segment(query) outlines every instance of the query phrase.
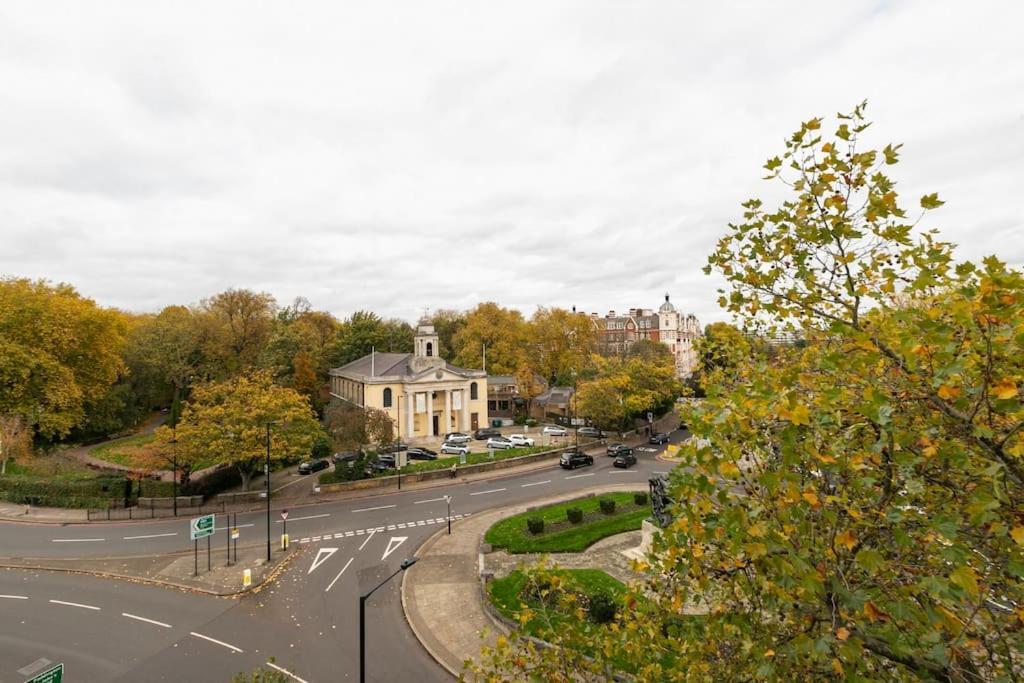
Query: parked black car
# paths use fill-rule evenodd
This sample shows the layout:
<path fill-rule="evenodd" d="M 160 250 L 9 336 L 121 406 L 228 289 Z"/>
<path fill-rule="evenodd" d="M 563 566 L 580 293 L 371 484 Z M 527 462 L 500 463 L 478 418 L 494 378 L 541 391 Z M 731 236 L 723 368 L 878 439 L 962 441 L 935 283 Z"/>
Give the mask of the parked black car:
<path fill-rule="evenodd" d="M 582 437 L 601 438 L 606 438 L 606 433 L 595 427 L 586 427 L 580 427 L 577 431 L 578 435 Z"/>
<path fill-rule="evenodd" d="M 572 450 L 563 452 L 560 457 L 560 467 L 567 469 L 574 469 L 579 466 L 593 465 L 593 457 L 579 451 Z"/>
<path fill-rule="evenodd" d="M 495 437 L 501 436 L 500 431 L 490 428 L 481 428 L 476 430 L 473 434 L 474 439 L 479 440 L 486 440 Z"/>
<path fill-rule="evenodd" d="M 632 449 L 624 444 L 620 443 L 615 443 L 613 444 L 609 444 L 606 451 L 608 456 L 613 457 L 618 455 L 623 452 L 632 452 Z"/>
<path fill-rule="evenodd" d="M 379 454 L 372 466 L 373 470 L 380 472 L 396 468 L 396 460 L 394 454 Z"/>
<path fill-rule="evenodd" d="M 626 450 L 619 453 L 613 462 L 613 466 L 623 468 L 627 468 L 637 463 L 637 459 L 632 450 L 627 448 Z"/>
<path fill-rule="evenodd" d="M 401 451 L 406 451 L 410 447 L 406 444 L 400 443 L 393 443 L 381 447 L 379 450 L 380 453 L 395 453 Z"/>
<path fill-rule="evenodd" d="M 409 459 L 422 460 L 435 460 L 438 456 L 437 452 L 426 448 L 418 447 L 414 447 L 407 450 L 407 455 Z"/>
<path fill-rule="evenodd" d="M 669 435 L 665 433 L 656 433 L 649 437 L 648 443 L 653 444 L 665 444 L 669 442 Z"/>
<path fill-rule="evenodd" d="M 329 462 L 325 459 L 319 459 L 317 460 L 304 462 L 299 465 L 298 470 L 298 474 L 310 474 L 325 469 L 329 466 Z"/>

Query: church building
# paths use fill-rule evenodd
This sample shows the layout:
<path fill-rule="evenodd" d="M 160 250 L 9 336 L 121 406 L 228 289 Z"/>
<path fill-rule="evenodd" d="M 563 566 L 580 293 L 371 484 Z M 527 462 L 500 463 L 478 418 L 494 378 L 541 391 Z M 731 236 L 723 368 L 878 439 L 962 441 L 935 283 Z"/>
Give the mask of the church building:
<path fill-rule="evenodd" d="M 332 397 L 360 408 L 376 408 L 388 414 L 394 422 L 398 439 L 406 441 L 440 436 L 453 431 L 467 432 L 489 426 L 487 406 L 488 393 L 486 373 L 482 370 L 471 370 L 453 366 L 438 356 L 439 343 L 433 325 L 421 319 L 414 341 L 414 353 L 372 353 L 329 372 Z"/>

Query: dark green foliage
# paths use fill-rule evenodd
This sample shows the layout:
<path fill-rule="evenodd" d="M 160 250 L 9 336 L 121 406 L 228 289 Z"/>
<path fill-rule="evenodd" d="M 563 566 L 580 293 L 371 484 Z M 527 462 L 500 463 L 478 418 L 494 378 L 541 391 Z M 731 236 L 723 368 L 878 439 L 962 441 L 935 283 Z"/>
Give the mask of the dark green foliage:
<path fill-rule="evenodd" d="M 566 510 L 566 515 L 569 522 L 573 524 L 578 524 L 582 522 L 583 518 L 583 511 L 578 508 L 570 508 Z"/>
<path fill-rule="evenodd" d="M 599 500 L 599 505 L 601 512 L 607 515 L 614 514 L 616 505 L 615 501 L 610 499 L 603 498 Z"/>
<path fill-rule="evenodd" d="M 609 623 L 615 619 L 617 612 L 617 604 L 614 598 L 607 593 L 601 592 L 589 596 L 588 615 L 592 622 L 599 624 L 604 624 Z"/>
<path fill-rule="evenodd" d="M 647 505 L 648 501 L 648 494 L 644 492 L 638 492 L 634 494 L 634 503 L 639 506 Z"/>
<path fill-rule="evenodd" d="M 532 517 L 527 519 L 527 528 L 531 534 L 539 534 L 544 532 L 544 520 L 538 517 Z"/>

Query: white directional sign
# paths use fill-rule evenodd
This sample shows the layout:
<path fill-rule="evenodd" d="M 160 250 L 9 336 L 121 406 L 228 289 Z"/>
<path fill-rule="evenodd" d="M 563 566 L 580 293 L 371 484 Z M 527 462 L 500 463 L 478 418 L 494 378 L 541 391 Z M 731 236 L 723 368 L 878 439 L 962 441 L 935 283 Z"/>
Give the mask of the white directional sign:
<path fill-rule="evenodd" d="M 201 517 L 190 519 L 190 532 L 191 540 L 195 540 L 213 535 L 215 528 L 215 515 L 207 515 Z"/>
<path fill-rule="evenodd" d="M 384 560 L 397 549 L 400 545 L 406 541 L 408 537 L 391 537 L 381 559 Z"/>
<path fill-rule="evenodd" d="M 319 548 L 317 554 L 312 563 L 306 575 L 310 574 L 337 552 L 338 548 Z"/>

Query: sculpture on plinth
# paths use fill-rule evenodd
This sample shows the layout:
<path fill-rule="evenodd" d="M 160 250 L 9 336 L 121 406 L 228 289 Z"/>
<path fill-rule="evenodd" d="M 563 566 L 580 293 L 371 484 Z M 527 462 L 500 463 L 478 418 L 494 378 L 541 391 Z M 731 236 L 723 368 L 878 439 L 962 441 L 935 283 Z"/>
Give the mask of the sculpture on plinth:
<path fill-rule="evenodd" d="M 652 512 L 652 516 L 656 524 L 661 528 L 665 528 L 672 520 L 670 509 L 674 502 L 668 494 L 668 480 L 664 475 L 650 477 L 649 481 Z"/>

